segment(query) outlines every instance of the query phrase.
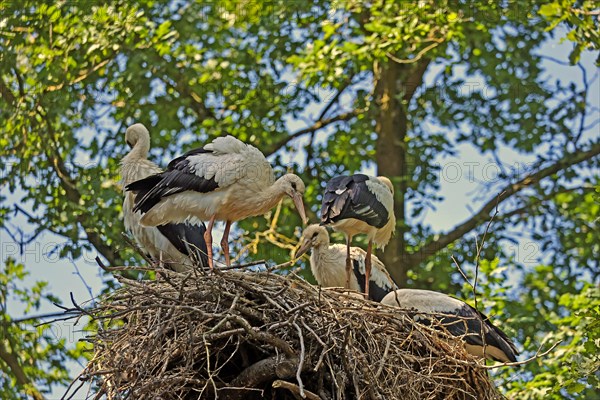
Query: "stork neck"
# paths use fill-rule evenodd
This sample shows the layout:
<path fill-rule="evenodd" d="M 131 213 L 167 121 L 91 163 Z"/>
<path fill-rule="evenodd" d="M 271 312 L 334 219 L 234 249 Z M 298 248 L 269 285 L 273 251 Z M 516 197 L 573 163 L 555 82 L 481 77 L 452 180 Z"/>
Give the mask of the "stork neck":
<path fill-rule="evenodd" d="M 285 193 L 279 180 L 273 184 L 269 186 L 263 190 L 259 190 L 255 195 L 255 204 L 257 209 L 262 213 L 266 212 L 276 206 L 278 202 L 282 199 Z"/>
<path fill-rule="evenodd" d="M 326 254 L 328 250 L 328 246 L 318 245 L 317 246 L 313 246 L 311 250 L 311 265 L 313 269 L 318 269 L 320 266 L 321 258 L 326 257 Z"/>
<path fill-rule="evenodd" d="M 143 159 L 147 159 L 150 146 L 149 140 L 145 140 L 144 138 L 140 138 L 136 143 L 129 153 L 124 157 L 124 161 L 129 161 Z"/>

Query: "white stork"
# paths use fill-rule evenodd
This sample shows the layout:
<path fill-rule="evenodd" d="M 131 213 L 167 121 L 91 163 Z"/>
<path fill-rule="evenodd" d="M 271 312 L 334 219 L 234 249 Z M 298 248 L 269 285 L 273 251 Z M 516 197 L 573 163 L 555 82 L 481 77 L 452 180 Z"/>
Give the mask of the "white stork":
<path fill-rule="evenodd" d="M 300 257 L 312 248 L 310 259 L 311 270 L 317 281 L 322 287 L 343 287 L 346 282 L 345 274 L 346 246 L 341 244 L 331 244 L 327 228 L 314 224 L 308 226 L 303 233 L 300 246 L 296 253 L 296 258 Z M 374 267 L 370 276 L 369 298 L 378 302 L 382 300 L 386 294 L 398 288 L 386 270 L 384 264 L 375 256 L 371 256 Z M 353 271 L 348 288 L 363 293 L 365 292 L 365 275 L 366 253 L 363 249 L 356 247 L 350 247 L 350 254 Z"/>
<path fill-rule="evenodd" d="M 321 217 L 321 225 L 330 225 L 335 230 L 343 232 L 346 237 L 346 288 L 350 286 L 351 256 L 350 252 L 352 237 L 358 234 L 366 234 L 368 239 L 365 270 L 366 279 L 365 294 L 368 295 L 371 269 L 372 247 L 373 243 L 382 248 L 388 243 L 395 228 L 396 221 L 394 213 L 393 186 L 390 180 L 385 177 L 373 177 L 362 174 L 357 174 L 349 176 L 340 176 L 332 178 L 327 184 L 322 200 Z"/>
<path fill-rule="evenodd" d="M 139 246 L 155 261 L 161 261 L 176 271 L 183 272 L 194 266 L 207 266 L 206 244 L 203 237 L 206 226 L 201 222 L 196 224 L 188 223 L 175 224 L 171 223 L 154 227 L 145 227 L 140 224 L 142 213 L 133 211 L 134 205 L 134 194 L 124 189 L 124 200 L 123 204 L 124 222 L 126 230 L 130 232 Z M 150 148 L 150 138 L 149 133 L 145 126 L 139 123 L 131 126 L 126 130 L 125 139 L 131 150 L 120 162 L 120 171 L 123 187 L 134 181 L 162 172 L 156 164 L 148 160 L 147 156 Z"/>
<path fill-rule="evenodd" d="M 291 197 L 303 222 L 307 222 L 303 203 L 304 183 L 297 175 L 287 174 L 276 180 L 270 164 L 258 149 L 231 136 L 217 138 L 203 147 L 192 150 L 170 162 L 166 171 L 129 184 L 126 189 L 137 193 L 134 210 L 145 213 L 140 222 L 146 226 L 154 226 L 171 222 L 182 222 L 191 217 L 196 217 L 202 220 L 210 220 L 204 236 L 207 244 L 209 265 L 212 269 L 212 228 L 215 220 L 221 220 L 226 222 L 225 228 L 221 245 L 224 251 L 226 264 L 230 265 L 228 239 L 231 223 L 252 216 L 262 215 L 271 209 L 286 195 Z"/>
<path fill-rule="evenodd" d="M 488 317 L 462 301 L 444 294 L 435 291 L 414 289 L 399 289 L 386 295 L 381 302 L 383 304 L 408 309 L 420 320 L 427 322 L 431 318 L 435 318 L 447 329 L 449 333 L 464 340 L 467 352 L 480 358 L 487 358 L 502 362 L 516 362 L 518 351 L 513 343 L 505 333 L 491 323 Z"/>

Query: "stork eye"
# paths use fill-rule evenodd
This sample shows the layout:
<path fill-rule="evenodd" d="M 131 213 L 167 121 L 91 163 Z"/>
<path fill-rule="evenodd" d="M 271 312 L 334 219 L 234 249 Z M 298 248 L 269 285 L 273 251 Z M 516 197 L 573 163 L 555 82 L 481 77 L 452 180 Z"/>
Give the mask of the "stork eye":
<path fill-rule="evenodd" d="M 291 186 L 293 190 L 297 190 L 297 187 L 295 182 L 293 182 L 292 181 Z"/>
<path fill-rule="evenodd" d="M 318 233 L 319 232 L 315 232 L 312 236 L 313 239 L 317 237 Z"/>

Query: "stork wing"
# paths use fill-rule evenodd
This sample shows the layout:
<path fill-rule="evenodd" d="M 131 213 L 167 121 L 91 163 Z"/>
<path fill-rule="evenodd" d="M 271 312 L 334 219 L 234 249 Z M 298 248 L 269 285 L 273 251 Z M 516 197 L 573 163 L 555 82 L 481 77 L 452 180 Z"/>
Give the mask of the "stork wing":
<path fill-rule="evenodd" d="M 196 173 L 196 163 L 192 163 L 191 158 L 195 156 L 210 155 L 211 152 L 202 148 L 198 148 L 172 160 L 169 164 L 167 170 L 161 173 L 150 176 L 127 185 L 126 189 L 137 193 L 133 212 L 140 211 L 144 213 L 148 211 L 165 197 L 178 193 L 190 190 L 204 193 L 212 191 L 219 187 L 214 175 L 209 177 L 205 176 L 201 173 Z"/>
<path fill-rule="evenodd" d="M 384 265 L 376 256 L 372 255 L 372 268 L 370 277 L 369 296 L 373 301 L 380 302 L 388 293 L 399 288 L 386 270 Z M 361 292 L 364 292 L 365 286 L 365 277 L 366 273 L 365 268 L 366 253 L 364 250 L 357 247 L 351 247 L 351 256 L 353 268 L 353 272 L 359 285 Z"/>
<path fill-rule="evenodd" d="M 177 250 L 188 256 L 201 267 L 208 266 L 207 247 L 204 237 L 206 230 L 205 224 L 195 225 L 187 223 L 182 223 L 174 224 L 157 225 L 158 230 L 162 233 Z"/>
<path fill-rule="evenodd" d="M 363 173 L 350 176 L 340 176 L 332 178 L 327 184 L 323 198 L 321 212 L 321 220 L 322 224 L 327 224 L 341 220 L 350 218 L 354 218 L 365 222 L 371 226 L 378 228 L 382 228 L 387 222 L 389 218 L 389 213 L 385 206 L 371 190 L 367 183 L 371 178 Z"/>
<path fill-rule="evenodd" d="M 484 345 L 501 349 L 512 362 L 516 361 L 516 355 L 518 352 L 513 342 L 509 339 L 505 333 L 490 322 L 488 317 L 467 304 L 463 303 L 462 307 L 458 308 L 453 314 L 443 313 L 439 313 L 439 320 L 448 331 L 454 336 L 463 337 L 468 344 L 483 347 Z"/>
<path fill-rule="evenodd" d="M 132 183 L 127 186 L 127 190 L 137 192 L 134 211 L 148 212 L 151 208 L 160 202 L 162 198 L 186 191 L 193 191 L 203 193 L 215 191 L 229 186 L 242 179 L 246 180 L 245 184 L 260 187 L 273 182 L 273 173 L 270 165 L 260 151 L 232 137 L 219 138 L 205 147 L 192 150 L 170 162 L 166 171 Z M 229 143 L 229 147 L 222 145 Z M 227 149 L 233 151 L 228 153 Z M 225 141 L 219 139 L 229 139 Z"/>

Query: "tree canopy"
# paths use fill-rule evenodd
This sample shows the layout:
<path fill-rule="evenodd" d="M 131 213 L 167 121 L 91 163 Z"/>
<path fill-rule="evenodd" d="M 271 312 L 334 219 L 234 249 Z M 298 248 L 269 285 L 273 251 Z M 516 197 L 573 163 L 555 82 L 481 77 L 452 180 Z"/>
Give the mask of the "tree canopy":
<path fill-rule="evenodd" d="M 81 260 L 83 252 L 96 252 L 110 265 L 138 264 L 143 261 L 123 242 L 118 163 L 127 150 L 123 139 L 126 126 L 139 121 L 151 130 L 154 160 L 163 165 L 175 156 L 220 135 L 231 134 L 262 149 L 279 172 L 292 167 L 305 181 L 309 217 L 314 221 L 325 181 L 338 174 L 368 169 L 391 178 L 395 188 L 396 235 L 380 256 L 400 286 L 434 289 L 472 300 L 476 291 L 479 309 L 493 315 L 500 326 L 514 338 L 527 357 L 561 339 L 562 343 L 548 354 L 515 370 L 506 367 L 494 373 L 503 392 L 519 398 L 589 398 L 600 395 L 600 292 L 600 275 L 599 102 L 596 89 L 600 59 L 599 9 L 593 1 L 558 0 L 549 2 L 443 1 L 398 2 L 394 1 L 230 2 L 148 1 L 134 2 L 6 2 L 0 7 L 0 104 L 2 161 L 0 215 L 3 243 L 16 242 L 23 248 L 51 234 L 67 240 L 58 253 L 64 259 Z M 0 346 L 0 394 L 5 398 L 40 397 L 51 385 L 68 383 L 66 360 L 84 358 L 83 349 L 43 341 L 33 347 L 19 331 L 39 320 L 17 321 L 6 305 L 15 296 L 27 305 L 29 315 L 44 297 L 56 300 L 40 282 L 26 289 L 19 283 L 28 267 L 3 254 L 4 267 L 0 275 L 0 312 L 3 336 Z M 279 262 L 288 260 L 301 222 L 286 202 L 272 231 L 273 216 L 249 219 L 238 224 L 239 248 L 249 244 L 243 258 Z M 443 166 L 454 160 L 462 177 L 485 176 L 469 199 L 469 216 L 442 230 L 429 217 L 456 187 Z M 522 257 L 515 255 L 515 248 L 524 244 L 535 250 Z M 552 43 L 570 47 L 569 54 L 553 53 Z M 18 236 L 13 226 L 25 226 Z M 561 79 L 551 68 L 561 68 Z"/>

